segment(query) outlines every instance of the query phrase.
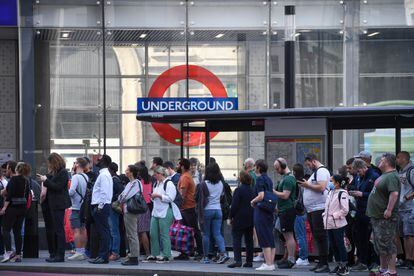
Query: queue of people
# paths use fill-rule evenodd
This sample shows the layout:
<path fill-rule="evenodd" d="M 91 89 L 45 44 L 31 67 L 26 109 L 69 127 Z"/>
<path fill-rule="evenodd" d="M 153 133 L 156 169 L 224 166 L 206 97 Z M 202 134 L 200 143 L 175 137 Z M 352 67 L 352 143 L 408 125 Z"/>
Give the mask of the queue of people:
<path fill-rule="evenodd" d="M 31 166 L 27 163 L 10 161 L 3 165 L 0 177 L 1 203 L 0 218 L 1 226 L 0 251 L 3 255 L 1 262 L 22 262 L 22 252 L 33 250 L 25 246 L 22 234 L 31 232 L 22 225 L 33 225 L 29 212 L 39 201 L 44 218 L 49 255 L 46 262 L 82 261 L 87 259 L 91 264 L 103 264 L 121 259 L 121 236 L 125 236 L 126 258 L 121 261 L 122 265 L 139 265 L 141 252 L 145 254 L 141 261 L 163 263 L 175 260 L 196 260 L 206 264 L 213 262 L 224 264 L 230 259 L 223 236 L 223 225 L 228 221 L 231 225 L 233 242 L 234 260 L 228 267 L 252 268 L 255 261 L 263 261 L 256 271 L 270 271 L 310 265 L 306 226 L 308 224 L 317 250 L 317 264 L 309 269 L 317 273 L 332 273 L 345 276 L 352 272 L 370 271 L 377 275 L 396 275 L 398 248 L 404 252 L 405 260 L 398 266 L 413 270 L 414 254 L 414 169 L 409 153 L 404 151 L 395 156 L 389 153 L 382 154 L 377 167 L 371 163 L 371 153 L 363 151 L 348 160 L 334 175 L 312 154 L 306 154 L 304 164 L 294 164 L 291 170 L 286 159 L 279 157 L 273 163 L 274 172 L 280 176 L 277 184 L 268 175 L 268 161 L 249 158 L 244 162 L 244 169 L 238 175 L 239 186 L 232 193 L 222 174 L 219 166 L 213 157 L 202 172 L 197 158 L 182 159 L 176 164 L 155 156 L 149 170 L 143 160 L 127 166 L 124 174 L 117 175 L 118 167 L 108 155 L 102 155 L 96 165 L 100 173 L 94 173 L 90 160 L 86 157 L 77 157 L 69 174 L 65 161 L 58 153 L 53 153 L 47 158 L 48 174 L 36 174 L 36 180 L 31 179 Z M 190 248 L 183 249 L 172 259 L 170 228 L 176 220 L 192 230 Z M 66 209 L 71 209 L 69 222 L 74 235 L 75 248 L 72 255 L 65 258 L 66 243 L 64 225 Z M 275 264 L 276 243 L 275 234 L 285 243 L 285 256 Z M 246 247 L 246 260 L 242 260 L 242 237 Z M 262 252 L 254 257 L 255 240 Z M 332 270 L 328 263 L 333 260 L 337 263 Z M 14 235 L 14 251 L 12 245 L 11 230 Z"/>

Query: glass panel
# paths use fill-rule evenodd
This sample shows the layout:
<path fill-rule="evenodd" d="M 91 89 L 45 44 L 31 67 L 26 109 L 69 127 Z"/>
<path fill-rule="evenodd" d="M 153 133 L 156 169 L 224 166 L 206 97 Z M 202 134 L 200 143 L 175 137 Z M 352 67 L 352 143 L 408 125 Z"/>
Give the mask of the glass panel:
<path fill-rule="evenodd" d="M 411 159 L 412 160 L 414 161 L 414 128 L 409 128 L 405 129 L 401 129 L 401 149 L 402 151 L 406 151 L 410 153 Z"/>
<path fill-rule="evenodd" d="M 333 167 L 334 171 L 341 167 L 345 164 L 346 160 L 358 154 L 360 151 L 365 150 L 371 153 L 372 157 L 372 163 L 377 165 L 382 154 L 386 152 L 395 153 L 395 129 L 361 129 L 359 130 L 334 130 L 333 133 L 334 144 L 333 159 Z"/>
<path fill-rule="evenodd" d="M 360 10 L 360 26 L 412 26 L 414 17 L 414 4 L 412 1 L 396 0 L 371 0 L 369 1 L 361 1 Z"/>

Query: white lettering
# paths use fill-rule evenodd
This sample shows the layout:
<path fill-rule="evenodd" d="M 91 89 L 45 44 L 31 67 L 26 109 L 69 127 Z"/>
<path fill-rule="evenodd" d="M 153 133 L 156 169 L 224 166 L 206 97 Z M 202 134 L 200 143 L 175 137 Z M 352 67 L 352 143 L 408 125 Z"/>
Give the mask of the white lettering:
<path fill-rule="evenodd" d="M 195 110 L 193 111 L 203 111 L 207 109 L 207 105 L 206 102 L 202 101 L 200 102 L 198 102 L 197 108 L 199 109 Z"/>
<path fill-rule="evenodd" d="M 217 105 L 216 110 L 225 110 L 225 106 L 226 102 L 225 101 L 221 102 L 217 101 Z"/>
<path fill-rule="evenodd" d="M 150 108 L 150 102 L 146 101 L 142 101 L 141 104 L 142 110 L 144 111 L 148 111 Z"/>
<path fill-rule="evenodd" d="M 159 110 L 162 111 L 168 110 L 168 103 L 166 102 L 160 102 L 160 105 Z"/>
<path fill-rule="evenodd" d="M 230 101 L 227 101 L 226 104 L 226 109 L 224 110 L 232 110 L 234 107 L 234 103 Z"/>

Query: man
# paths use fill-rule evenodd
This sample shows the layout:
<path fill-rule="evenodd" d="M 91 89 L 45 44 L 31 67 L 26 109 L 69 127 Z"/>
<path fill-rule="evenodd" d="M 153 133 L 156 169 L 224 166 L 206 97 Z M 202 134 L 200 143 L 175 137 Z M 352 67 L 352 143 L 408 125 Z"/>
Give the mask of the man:
<path fill-rule="evenodd" d="M 353 157 L 361 159 L 366 162 L 368 168 L 371 168 L 376 171 L 378 175 L 381 175 L 381 170 L 373 164 L 371 163 L 372 159 L 372 158 L 371 154 L 367 151 L 362 151 L 357 155 Z"/>
<path fill-rule="evenodd" d="M 249 173 L 249 174 L 252 178 L 253 181 L 252 186 L 253 188 L 255 185 L 256 181 L 256 177 L 257 177 L 255 173 L 254 167 L 255 161 L 253 158 L 247 158 L 244 162 L 244 167 L 245 171 Z"/>
<path fill-rule="evenodd" d="M 108 224 L 109 219 L 111 204 L 113 193 L 113 182 L 112 177 L 108 169 L 108 167 L 112 162 L 111 158 L 107 155 L 104 154 L 98 161 L 96 166 L 100 168 L 99 175 L 93 187 L 91 206 L 92 204 L 92 216 L 94 220 L 99 239 L 99 252 L 98 257 L 89 261 L 90 263 L 99 264 L 108 263 L 109 253 L 109 246 L 111 238 L 109 223 Z"/>
<path fill-rule="evenodd" d="M 398 202 L 400 187 L 400 182 L 395 168 L 396 166 L 396 156 L 390 153 L 385 153 L 381 158 L 379 166 L 383 174 L 375 181 L 374 186 L 368 198 L 367 215 L 371 218 L 371 222 L 373 230 L 374 246 L 380 257 L 380 266 L 379 275 L 397 275 L 396 270 L 396 263 L 397 249 L 395 239 L 398 223 Z"/>
<path fill-rule="evenodd" d="M 288 167 L 286 160 L 283 158 L 277 158 L 274 163 L 274 168 L 276 172 L 282 176 L 282 178 L 280 182 L 277 186 L 276 190 L 273 191 L 279 198 L 277 205 L 279 215 L 281 230 L 284 238 L 285 238 L 288 255 L 287 259 L 278 264 L 278 268 L 283 269 L 289 269 L 293 267 L 296 263 L 295 256 L 296 244 L 294 236 L 294 226 L 296 215 L 296 211 L 294 207 L 294 203 L 296 199 L 296 180 Z"/>
<path fill-rule="evenodd" d="M 196 204 L 194 194 L 195 196 L 196 186 L 193 180 L 193 178 L 189 171 L 190 169 L 190 161 L 184 158 L 179 161 L 179 163 L 181 174 L 178 184 L 178 189 L 182 196 L 183 200 L 183 204 L 180 209 L 183 220 L 183 224 L 194 228 L 194 235 L 196 242 L 198 256 L 196 256 L 197 258 L 203 255 L 202 239 L 200 231 L 198 227 L 198 223 L 195 208 Z M 185 252 L 181 252 L 180 256 L 173 258 L 176 260 L 188 260 L 189 256 Z"/>
<path fill-rule="evenodd" d="M 168 176 L 171 181 L 173 182 L 176 187 L 179 187 L 176 185 L 178 185 L 180 178 L 181 175 L 174 170 L 174 164 L 170 161 L 166 161 L 165 163 L 164 161 L 163 167 L 167 169 Z"/>
<path fill-rule="evenodd" d="M 202 179 L 202 176 L 199 170 L 199 161 L 198 159 L 193 157 L 194 158 L 190 158 L 189 163 L 190 161 L 190 171 L 192 175 L 193 180 L 196 186 L 201 183 Z"/>
<path fill-rule="evenodd" d="M 152 160 L 151 166 L 150 166 L 149 170 L 153 170 L 152 171 L 158 166 L 162 166 L 163 164 L 163 159 L 160 157 L 154 157 Z M 151 180 L 152 186 L 155 186 L 157 181 L 154 176 L 151 176 Z"/>
<path fill-rule="evenodd" d="M 76 249 L 75 254 L 69 257 L 68 260 L 75 261 L 81 261 L 86 259 L 85 250 L 87 235 L 85 227 L 81 217 L 81 206 L 84 201 L 86 193 L 87 188 L 88 176 L 83 172 L 88 165 L 87 161 L 83 158 L 77 158 L 74 164 L 73 169 L 74 175 L 72 176 L 71 185 L 69 189 L 69 195 L 72 203 L 70 221 L 71 228 L 73 228 L 75 245 Z"/>
<path fill-rule="evenodd" d="M 304 188 L 303 200 L 307 213 L 308 219 L 311 229 L 312 234 L 316 242 L 316 245 L 318 249 L 319 259 L 319 263 L 309 270 L 318 273 L 325 273 L 330 272 L 328 261 L 328 241 L 327 232 L 324 228 L 322 213 L 324 212 L 327 195 L 327 186 L 330 179 L 330 173 L 321 163 L 313 153 L 310 153 L 305 156 L 305 164 L 309 169 L 313 170 L 313 173 L 307 181 L 298 181 L 299 185 Z"/>
<path fill-rule="evenodd" d="M 109 261 L 117 261 L 120 257 L 120 250 L 121 236 L 119 224 L 120 215 L 111 208 L 110 209 L 110 216 L 109 223 L 111 235 L 110 251 L 111 253 L 109 257 Z M 124 187 L 120 178 L 117 174 L 118 169 L 118 165 L 113 161 L 108 168 L 109 171 L 112 177 L 113 183 L 113 194 L 112 198 L 111 203 L 117 200 L 119 195 L 124 191 Z"/>
<path fill-rule="evenodd" d="M 98 242 L 95 238 L 97 235 L 95 227 L 93 227 L 93 222 L 90 213 L 85 223 L 85 226 L 87 233 L 88 238 L 86 243 L 85 250 L 85 254 L 88 258 L 89 257 L 97 255 L 98 248 L 99 246 Z M 84 172 L 88 177 L 89 180 L 87 184 L 87 190 L 92 191 L 93 189 L 93 184 L 95 183 L 97 176 L 93 170 L 92 172 L 92 164 L 90 160 L 87 156 L 82 157 L 84 158 L 88 165 L 85 167 Z M 89 195 L 85 195 L 90 198 L 90 191 Z M 89 210 L 91 209 L 90 207 Z"/>
<path fill-rule="evenodd" d="M 370 257 L 372 256 L 372 250 L 370 241 L 371 229 L 370 220 L 366 213 L 368 198 L 374 186 L 375 181 L 379 176 L 373 168 L 368 168 L 366 162 L 360 159 L 355 159 L 352 164 L 352 170 L 357 173 L 354 179 L 354 185 L 348 193 L 356 199 L 357 207 L 354 223 L 353 234 L 354 240 L 357 250 L 358 263 L 351 268 L 351 271 L 356 272 L 368 271 L 368 267 L 371 263 Z"/>
<path fill-rule="evenodd" d="M 396 162 L 400 169 L 398 173 L 399 173 L 399 177 L 401 186 L 401 191 L 399 199 L 399 216 L 402 226 L 401 228 L 404 239 L 404 246 L 405 250 L 406 258 L 405 264 L 400 268 L 413 269 L 414 263 L 414 217 L 413 213 L 414 207 L 414 166 L 410 159 L 410 155 L 407 151 L 403 151 L 398 153 L 396 158 Z"/>

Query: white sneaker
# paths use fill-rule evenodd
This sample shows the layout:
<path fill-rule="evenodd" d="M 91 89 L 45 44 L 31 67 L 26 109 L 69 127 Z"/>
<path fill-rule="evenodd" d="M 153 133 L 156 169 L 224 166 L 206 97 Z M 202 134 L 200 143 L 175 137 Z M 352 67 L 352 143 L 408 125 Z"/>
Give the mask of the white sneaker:
<path fill-rule="evenodd" d="M 263 265 L 255 269 L 257 271 L 273 271 L 275 270 L 275 266 L 273 265 L 261 264 Z"/>
<path fill-rule="evenodd" d="M 15 255 L 13 251 L 7 251 L 9 252 L 5 252 L 3 256 L 3 260 L 2 258 L 1 263 L 3 263 L 7 262 Z"/>
<path fill-rule="evenodd" d="M 264 257 L 260 254 L 258 255 L 257 256 L 253 258 L 253 262 L 263 262 L 264 261 Z"/>
<path fill-rule="evenodd" d="M 298 258 L 296 261 L 296 265 L 299 266 L 307 266 L 311 264 L 309 262 L 308 259 L 304 259 Z"/>
<path fill-rule="evenodd" d="M 87 258 L 84 254 L 80 253 L 76 253 L 71 256 L 67 258 L 69 259 L 67 260 L 74 261 L 82 261 L 86 259 Z"/>

